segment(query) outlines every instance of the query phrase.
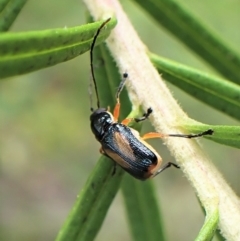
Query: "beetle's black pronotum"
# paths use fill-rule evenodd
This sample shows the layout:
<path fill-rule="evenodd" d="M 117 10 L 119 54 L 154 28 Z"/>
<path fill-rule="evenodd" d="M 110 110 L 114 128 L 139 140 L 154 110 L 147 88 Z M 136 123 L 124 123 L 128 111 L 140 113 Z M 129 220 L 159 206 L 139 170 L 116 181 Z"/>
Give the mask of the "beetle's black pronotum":
<path fill-rule="evenodd" d="M 137 131 L 127 126 L 132 121 L 137 121 L 135 122 L 144 121 L 153 111 L 150 107 L 143 116 L 139 118 L 129 118 L 125 119 L 120 123 L 118 123 L 118 119 L 120 110 L 120 103 L 119 96 L 123 88 L 128 75 L 127 73 L 123 73 L 123 79 L 121 82 L 117 91 L 116 99 L 116 103 L 113 114 L 105 108 L 100 108 L 98 93 L 93 67 L 93 51 L 96 40 L 101 30 L 110 20 L 110 17 L 101 25 L 94 36 L 90 51 L 90 58 L 92 79 L 94 84 L 97 100 L 97 109 L 95 110 L 91 107 L 92 113 L 90 117 L 92 131 L 98 141 L 100 142 L 101 146 L 100 152 L 110 158 L 130 174 L 138 179 L 143 180 L 153 177 L 172 165 L 176 167 L 179 166 L 171 162 L 166 163 L 161 169 L 160 166 L 163 160 L 155 149 L 144 140 L 154 138 L 161 138 L 170 136 L 188 138 L 193 138 L 205 135 L 212 135 L 214 131 L 210 129 L 204 132 L 195 135 L 171 134 L 164 134 L 152 132 L 146 134 L 141 137 Z"/>

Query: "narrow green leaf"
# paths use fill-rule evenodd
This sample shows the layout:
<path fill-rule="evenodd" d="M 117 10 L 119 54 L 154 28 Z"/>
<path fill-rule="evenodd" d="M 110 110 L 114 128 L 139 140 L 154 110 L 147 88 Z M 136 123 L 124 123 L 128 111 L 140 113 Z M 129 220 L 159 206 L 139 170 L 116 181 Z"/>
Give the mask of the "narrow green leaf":
<path fill-rule="evenodd" d="M 205 137 L 214 141 L 218 143 L 234 147 L 239 148 L 240 148 L 240 126 L 233 126 L 213 125 L 207 125 L 196 122 L 195 124 L 193 120 L 193 123 L 183 123 L 181 126 L 185 128 L 190 132 L 195 133 L 199 133 L 206 130 L 211 129 L 214 131 L 213 135 L 209 136 L 205 136 Z"/>
<path fill-rule="evenodd" d="M 215 211 L 213 208 L 211 215 L 210 216 L 212 217 L 209 217 L 209 213 L 207 218 L 206 212 L 201 204 L 200 200 L 197 197 L 200 206 L 202 210 L 205 217 L 204 223 L 205 223 L 200 230 L 204 229 L 204 225 L 206 228 L 206 222 L 208 222 L 210 218 L 211 221 L 208 223 L 212 223 L 212 229 L 211 227 L 209 228 L 210 232 L 208 233 L 213 233 L 214 230 L 215 232 L 213 236 L 216 240 L 220 241 L 224 241 L 225 240 L 221 234 L 219 229 L 217 229 L 218 224 L 219 220 L 219 213 L 216 212 L 220 212 L 219 211 L 217 206 Z M 198 235 L 199 236 L 201 237 L 201 231 L 200 231 Z M 214 219 L 216 220 L 215 224 L 214 226 Z M 204 241 L 207 240 L 205 237 Z M 212 240 L 211 238 L 210 240 Z M 215 226 L 215 229 L 214 227 Z"/>
<path fill-rule="evenodd" d="M 84 187 L 81 191 L 73 208 L 71 212 L 64 225 L 57 236 L 56 241 L 71 241 L 82 240 L 84 241 L 93 240 L 100 227 L 105 216 L 109 206 L 116 193 L 115 189 L 118 190 L 123 172 L 121 168 L 117 167 L 114 176 L 113 173 L 113 168 L 112 161 L 106 157 L 102 156 L 95 167 L 93 171 L 89 177 Z"/>
<path fill-rule="evenodd" d="M 123 180 L 122 187 L 126 209 L 131 231 L 135 241 L 155 241 L 159 240 L 164 241 L 163 226 L 160 216 L 159 212 L 158 203 L 154 190 L 153 182 L 149 180 L 144 182 L 135 179 L 128 175 L 125 175 Z"/>
<path fill-rule="evenodd" d="M 218 202 L 213 201 L 212 203 L 211 200 L 208 204 L 208 208 L 202 206 L 201 203 L 201 202 L 198 197 L 197 197 L 199 204 L 203 212 L 205 217 L 203 226 L 198 234 L 196 239 L 193 241 L 210 241 L 215 237 L 219 235 L 219 230 L 217 229 L 219 221 L 219 213 Z"/>
<path fill-rule="evenodd" d="M 180 88 L 197 99 L 230 116 L 240 120 L 240 86 L 227 80 L 211 75 L 205 73 L 197 70 L 161 57 L 150 53 L 149 55 L 152 61 L 157 68 L 160 74 L 162 74 L 163 78 L 169 82 Z"/>
<path fill-rule="evenodd" d="M 5 31 L 7 31 L 10 27 L 27 1 L 28 0 L 2 0 L 0 3 L 0 32 Z"/>
<path fill-rule="evenodd" d="M 237 51 L 232 50 L 222 39 L 205 25 L 189 11 L 182 6 L 177 0 L 151 0 L 147 1 L 143 0 L 135 0 L 139 5 L 153 17 L 156 21 L 170 32 L 185 44 L 185 46 L 191 49 L 212 66 L 219 72 L 227 78 L 236 83 L 240 83 L 240 77 L 239 73 L 240 59 L 239 55 L 236 54 Z"/>
<path fill-rule="evenodd" d="M 5 8 L 9 1 L 12 1 L 10 0 L 0 0 L 0 12 L 2 12 Z"/>
<path fill-rule="evenodd" d="M 19 33 L 5 33 L 0 35 L 0 78 L 2 78 L 20 74 L 27 73 L 43 68 L 47 67 L 69 60 L 89 50 L 94 35 L 103 21 L 93 23 L 84 25 L 77 27 L 60 29 L 56 29 Z M 101 32 L 97 41 L 99 43 L 106 39 L 112 29 L 116 24 L 116 20 L 112 19 Z"/>
<path fill-rule="evenodd" d="M 212 212 L 206 215 L 205 219 L 204 224 L 201 229 L 195 241 L 210 241 L 212 240 L 214 236 L 218 225 L 219 219 L 219 210 L 217 205 L 213 211 L 212 209 Z"/>

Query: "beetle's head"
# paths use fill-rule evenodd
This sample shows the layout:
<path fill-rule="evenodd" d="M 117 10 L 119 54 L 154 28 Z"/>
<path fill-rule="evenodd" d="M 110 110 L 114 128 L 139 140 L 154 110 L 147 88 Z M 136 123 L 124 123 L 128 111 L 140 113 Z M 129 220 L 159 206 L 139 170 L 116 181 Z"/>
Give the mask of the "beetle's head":
<path fill-rule="evenodd" d="M 104 108 L 98 108 L 97 110 L 93 111 L 93 112 L 90 117 L 91 125 L 92 132 L 93 132 L 97 140 L 100 141 L 110 125 L 113 123 L 113 117 L 111 113 L 106 110 L 108 109 Z"/>

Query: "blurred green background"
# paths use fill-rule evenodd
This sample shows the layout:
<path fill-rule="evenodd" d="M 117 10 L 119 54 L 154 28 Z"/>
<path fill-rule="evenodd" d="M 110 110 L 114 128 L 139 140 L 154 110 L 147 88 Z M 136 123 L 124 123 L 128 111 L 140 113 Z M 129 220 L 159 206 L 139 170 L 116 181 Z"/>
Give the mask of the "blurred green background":
<path fill-rule="evenodd" d="M 88 87 L 90 75 L 89 54 L 87 53 L 73 60 L 50 68 L 25 75 L 4 80 L 0 82 L 0 192 L 0 240 L 9 240 L 40 241 L 53 240 L 68 214 L 77 196 L 99 156 L 99 145 L 95 140 L 89 128 L 89 104 Z M 202 225 L 204 217 L 196 199 L 194 191 L 180 170 L 170 169 L 154 179 L 157 188 L 167 234 L 168 240 L 193 240 Z M 43 0 L 41 1 L 28 1 L 23 10 L 13 25 L 10 31 L 26 31 L 75 26 L 85 23 L 86 8 L 81 1 L 77 0 Z M 152 52 L 211 73 L 217 74 L 164 30 L 159 28 L 138 6 L 129 1 L 121 1 L 124 8 L 143 41 Z M 229 1 L 225 0 L 212 1 L 202 0 L 179 0 L 220 35 L 235 49 L 239 51 L 240 34 L 239 29 L 239 16 L 240 2 L 236 0 Z M 240 193 L 239 177 L 240 163 L 238 150 L 201 139 L 201 144 L 215 164 L 221 171 L 236 193 Z M 190 117 L 202 122 L 212 124 L 238 125 L 238 122 L 195 100 L 173 86 L 168 85 L 173 94 Z M 97 237 L 96 241 L 109 240 L 131 240 L 120 191 L 119 192 Z M 165 161 L 174 161 L 161 141 L 150 141 L 162 155 Z M 150 124 L 145 124 L 144 131 L 151 129 Z"/>

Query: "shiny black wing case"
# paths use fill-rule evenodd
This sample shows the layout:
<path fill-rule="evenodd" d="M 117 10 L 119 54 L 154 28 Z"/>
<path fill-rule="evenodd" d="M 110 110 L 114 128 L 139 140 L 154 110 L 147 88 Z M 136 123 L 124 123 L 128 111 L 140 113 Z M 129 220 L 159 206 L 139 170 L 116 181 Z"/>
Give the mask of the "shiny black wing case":
<path fill-rule="evenodd" d="M 103 152 L 114 161 L 118 163 L 121 167 L 136 178 L 143 180 L 147 179 L 149 176 L 149 170 L 153 168 L 157 165 L 158 161 L 157 157 L 152 150 L 151 150 L 134 135 L 134 130 L 122 124 L 118 123 L 113 123 L 105 133 L 101 141 L 102 147 Z"/>

